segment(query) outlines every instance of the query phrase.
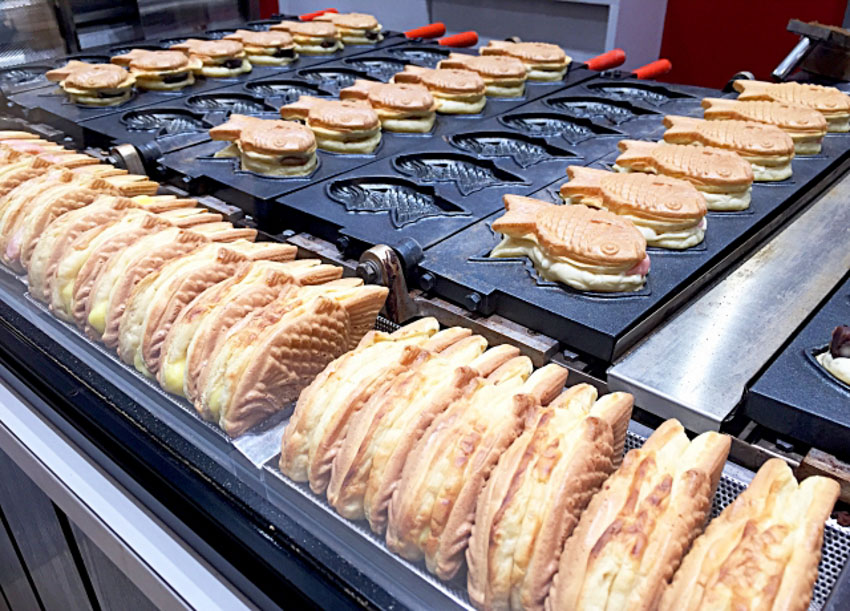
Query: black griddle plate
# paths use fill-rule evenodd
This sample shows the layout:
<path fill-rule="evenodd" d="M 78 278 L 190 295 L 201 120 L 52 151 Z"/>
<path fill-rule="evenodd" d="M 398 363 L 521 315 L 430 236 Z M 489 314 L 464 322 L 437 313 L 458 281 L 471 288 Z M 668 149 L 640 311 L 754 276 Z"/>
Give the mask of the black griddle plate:
<path fill-rule="evenodd" d="M 745 399 L 744 410 L 748 417 L 768 428 L 834 454 L 846 460 L 850 454 L 850 386 L 834 377 L 822 367 L 815 357 L 827 349 L 833 329 L 837 326 L 850 324 L 850 277 L 837 290 L 779 354 L 773 362 L 753 384 Z"/>
<path fill-rule="evenodd" d="M 95 63 L 109 61 L 109 54 L 93 51 L 73 54 L 56 58 L 51 58 L 21 65 L 0 68 L 0 101 L 7 102 L 9 97 L 17 93 L 42 88 L 49 87 L 55 85 L 45 78 L 45 73 L 52 69 L 63 66 L 70 60 L 85 61 Z"/>

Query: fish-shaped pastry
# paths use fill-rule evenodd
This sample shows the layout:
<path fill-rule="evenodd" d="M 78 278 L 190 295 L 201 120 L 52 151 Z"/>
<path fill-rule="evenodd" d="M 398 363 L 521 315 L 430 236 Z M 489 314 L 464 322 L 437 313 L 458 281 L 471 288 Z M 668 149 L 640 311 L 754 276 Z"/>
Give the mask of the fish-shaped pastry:
<path fill-rule="evenodd" d="M 568 66 L 572 60 L 559 46 L 550 43 L 536 42 L 516 42 L 492 40 L 485 46 L 481 46 L 479 50 L 481 55 L 506 55 L 520 59 L 525 65 L 528 71 L 528 79 L 536 81 L 558 81 L 564 78 Z"/>
<path fill-rule="evenodd" d="M 479 73 L 469 70 L 450 69 L 446 68 L 434 69 L 411 65 L 407 65 L 404 70 L 395 74 L 392 79 L 392 83 L 406 83 L 421 84 L 427 87 L 436 100 L 438 112 L 448 114 L 475 114 L 482 111 L 486 103 L 486 85 Z"/>
<path fill-rule="evenodd" d="M 643 286 L 650 267 L 649 258 L 646 253 L 646 240 L 638 228 L 629 220 L 609 212 L 581 205 L 561 206 L 531 198 L 508 194 L 503 197 L 507 213 L 492 223 L 493 230 L 504 235 L 504 239 L 491 252 L 490 257 L 527 257 L 531 259 L 538 273 L 548 280 L 559 282 L 580 290 L 608 292 L 635 291 Z"/>
<path fill-rule="evenodd" d="M 777 181 L 789 178 L 792 174 L 791 162 L 795 153 L 794 143 L 790 136 L 778 127 L 750 121 L 711 121 L 689 117 L 669 115 L 664 117 L 664 124 L 667 130 L 664 134 L 664 141 L 675 144 L 685 144 L 711 146 L 734 151 L 752 164 L 754 181 Z"/>
<path fill-rule="evenodd" d="M 528 77 L 526 66 L 520 59 L 506 55 L 475 55 L 455 53 L 451 53 L 448 58 L 439 62 L 438 68 L 444 68 L 474 71 L 480 75 L 486 86 L 486 95 L 492 97 L 520 97 L 524 94 L 526 81 Z"/>
<path fill-rule="evenodd" d="M 433 96 L 426 87 L 416 84 L 388 83 L 357 79 L 352 86 L 342 89 L 339 95 L 341 100 L 359 99 L 368 100 L 380 119 L 382 127 L 386 131 L 424 133 L 430 131 L 435 121 L 437 104 Z"/>
<path fill-rule="evenodd" d="M 785 103 L 794 106 L 800 106 L 814 109 L 822 113 L 828 124 L 828 132 L 845 132 L 850 131 L 850 96 L 833 87 L 793 82 L 781 83 L 772 83 L 763 81 L 735 80 L 734 89 L 740 93 L 738 99 L 743 101 L 756 100 L 767 100 Z"/>
<path fill-rule="evenodd" d="M 704 98 L 701 104 L 704 109 L 704 118 L 710 120 L 738 120 L 758 122 L 777 126 L 788 134 L 794 142 L 796 154 L 803 155 L 818 154 L 821 150 L 823 138 L 827 132 L 827 121 L 821 113 L 814 109 L 789 105 L 781 102 L 763 101 L 745 101 L 722 98 Z"/>
<path fill-rule="evenodd" d="M 621 153 L 612 167 L 616 171 L 658 174 L 686 180 L 695 186 L 704 196 L 708 210 L 744 210 L 750 206 L 753 177 L 752 165 L 735 152 L 708 146 L 693 146 L 633 140 L 620 140 L 618 144 Z"/>
<path fill-rule="evenodd" d="M 364 154 L 373 152 L 381 142 L 381 124 L 378 114 L 367 101 L 354 99 L 342 100 L 332 100 L 303 95 L 295 102 L 282 106 L 279 111 L 283 119 L 303 120 L 310 129 L 314 131 L 317 146 L 322 149 L 340 153 Z"/>
<path fill-rule="evenodd" d="M 686 249 L 703 241 L 707 223 L 705 217 L 707 210 L 704 196 L 689 182 L 675 178 L 639 173 L 620 173 L 580 166 L 570 166 L 566 169 L 570 181 L 561 185 L 560 194 L 567 204 L 581 204 L 604 209 L 629 219 L 642 233 L 650 246 L 674 249 Z"/>

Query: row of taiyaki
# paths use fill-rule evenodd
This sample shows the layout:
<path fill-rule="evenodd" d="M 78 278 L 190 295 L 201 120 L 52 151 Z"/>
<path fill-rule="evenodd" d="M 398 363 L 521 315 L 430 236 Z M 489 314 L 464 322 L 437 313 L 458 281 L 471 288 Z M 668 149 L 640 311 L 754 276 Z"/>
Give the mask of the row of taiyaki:
<path fill-rule="evenodd" d="M 272 242 L 254 242 L 256 229 L 234 227 L 216 213 L 197 206 L 194 200 L 156 194 L 159 184 L 21 132 L 0 132 L 0 259 L 6 267 L 27 274 L 30 295 L 47 304 L 57 318 L 76 324 L 87 336 L 117 350 L 120 359 L 148 377 L 155 377 L 166 391 L 187 397 L 205 419 L 218 423 L 228 434 L 237 435 L 287 405 L 332 359 L 353 348 L 373 325 L 387 294 L 386 288 L 363 284 L 358 278 L 341 279 L 342 269 L 313 260 L 294 260 L 296 247 Z"/>
<path fill-rule="evenodd" d="M 598 394 L 585 383 L 563 390 L 568 372 L 553 363 L 535 371 L 529 359 L 507 344 L 489 348 L 485 339 L 459 327 L 440 330 L 436 320 L 425 318 L 391 333 L 370 332 L 356 349 L 333 361 L 302 393 L 283 435 L 279 468 L 286 476 L 308 485 L 346 519 L 366 520 L 374 532 L 385 537 L 389 549 L 414 562 L 424 559 L 427 569 L 442 579 L 453 579 L 466 563 L 469 598 L 480 609 L 710 609 L 723 600 L 745 600 L 759 610 L 782 600 L 788 609 L 805 610 L 817 575 L 823 526 L 839 493 L 837 482 L 814 476 L 799 486 L 784 461 L 768 461 L 750 486 L 700 537 L 731 442 L 727 436 L 708 432 L 690 442 L 677 420 L 666 421 L 641 448 L 621 459 L 633 400 L 629 393 Z M 782 584 L 768 591 L 762 583 Z M 754 553 L 741 558 L 743 547 Z"/>

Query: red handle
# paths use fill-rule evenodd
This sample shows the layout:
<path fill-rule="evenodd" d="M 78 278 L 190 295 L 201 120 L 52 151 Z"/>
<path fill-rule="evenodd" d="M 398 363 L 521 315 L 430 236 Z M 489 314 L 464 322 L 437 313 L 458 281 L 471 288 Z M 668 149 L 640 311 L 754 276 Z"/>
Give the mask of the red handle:
<path fill-rule="evenodd" d="M 444 35 L 446 30 L 445 24 L 441 22 L 437 22 L 403 32 L 408 39 L 417 38 L 426 38 L 426 39 L 439 37 Z"/>
<path fill-rule="evenodd" d="M 669 72 L 672 68 L 672 63 L 666 59 L 660 59 L 638 68 L 631 72 L 637 79 L 651 79 Z"/>
<path fill-rule="evenodd" d="M 474 46 L 478 41 L 478 34 L 474 31 L 468 31 L 442 38 L 438 40 L 439 45 L 453 47 L 465 47 Z"/>
<path fill-rule="evenodd" d="M 299 16 L 299 21 L 310 21 L 326 13 L 338 13 L 337 9 L 333 8 L 326 9 L 304 14 Z"/>
<path fill-rule="evenodd" d="M 592 58 L 586 61 L 585 64 L 588 69 L 596 71 L 601 71 L 613 68 L 622 65 L 626 59 L 626 53 L 621 48 L 616 48 L 612 50 Z"/>

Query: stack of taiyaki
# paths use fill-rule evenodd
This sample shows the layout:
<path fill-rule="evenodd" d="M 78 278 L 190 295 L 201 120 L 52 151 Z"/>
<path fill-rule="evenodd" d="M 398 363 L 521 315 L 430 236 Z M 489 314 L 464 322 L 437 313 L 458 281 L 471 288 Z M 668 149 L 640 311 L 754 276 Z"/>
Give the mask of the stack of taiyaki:
<path fill-rule="evenodd" d="M 411 65 L 407 65 L 404 70 L 395 74 L 392 79 L 392 83 L 409 83 L 425 85 L 431 93 L 437 102 L 437 112 L 451 114 L 475 114 L 482 111 L 486 103 L 486 84 L 478 72 L 465 69 L 460 70 L 444 68 L 434 69 Z"/>
<path fill-rule="evenodd" d="M 322 149 L 338 153 L 364 154 L 373 152 L 381 143 L 381 122 L 378 115 L 368 101 L 354 99 L 333 100 L 301 95 L 297 101 L 280 107 L 280 113 L 283 119 L 303 120 L 315 135 L 317 146 Z"/>
<path fill-rule="evenodd" d="M 468 70 L 478 73 L 484 81 L 486 88 L 486 95 L 492 97 L 521 97 L 524 93 L 528 74 L 525 64 L 517 58 L 506 55 L 472 55 L 456 53 L 451 53 L 448 58 L 439 62 L 438 68 Z"/>
<path fill-rule="evenodd" d="M 382 129 L 395 132 L 424 133 L 429 132 L 435 123 L 437 103 L 434 97 L 425 86 L 414 84 L 386 83 L 357 79 L 352 85 L 340 91 L 340 100 L 366 100 L 372 106 L 380 120 Z"/>
<path fill-rule="evenodd" d="M 88 336 L 116 349 L 120 358 L 146 376 L 156 376 L 166 390 L 188 397 L 204 417 L 219 424 L 228 433 L 236 436 L 289 403 L 332 359 L 353 348 L 372 326 L 388 292 L 382 287 L 366 286 L 358 279 L 340 279 L 342 269 L 312 260 L 294 261 L 296 247 L 272 242 L 255 243 L 256 229 L 233 227 L 217 213 L 198 207 L 194 200 L 156 194 L 158 184 L 19 132 L 0 132 L 0 258 L 5 266 L 27 273 L 30 295 L 48 304 L 55 316 L 78 325 Z"/>
<path fill-rule="evenodd" d="M 534 42 L 515 42 L 491 40 L 486 46 L 482 46 L 479 50 L 481 55 L 502 55 L 516 58 L 523 62 L 527 71 L 527 79 L 534 81 L 558 81 L 563 79 L 567 69 L 572 60 L 559 46 L 550 43 Z"/>
<path fill-rule="evenodd" d="M 828 125 L 828 132 L 845 132 L 850 131 L 850 96 L 833 87 L 793 82 L 783 83 L 773 83 L 761 81 L 736 80 L 733 87 L 740 93 L 738 99 L 743 101 L 760 100 L 765 100 L 777 102 L 796 107 L 802 107 L 817 110 L 823 115 Z"/>
<path fill-rule="evenodd" d="M 76 60 L 71 60 L 65 66 L 48 71 L 45 75 L 48 81 L 58 82 L 62 90 L 67 94 L 71 101 L 84 106 L 113 106 L 121 104 L 129 100 L 132 94 L 135 78 L 132 73 L 119 66 L 112 64 L 90 64 Z"/>

